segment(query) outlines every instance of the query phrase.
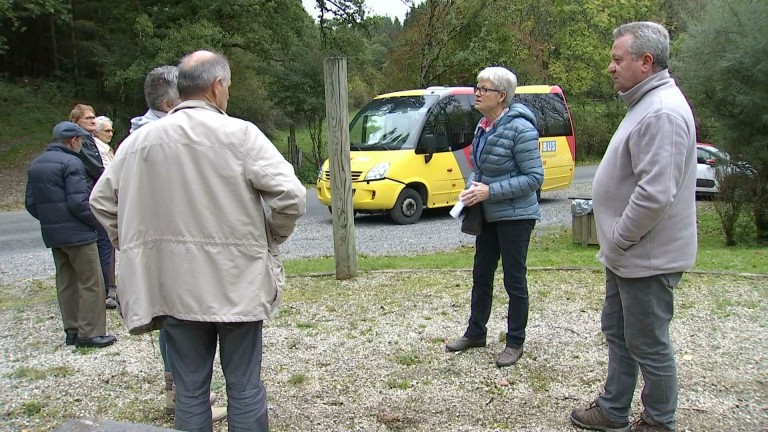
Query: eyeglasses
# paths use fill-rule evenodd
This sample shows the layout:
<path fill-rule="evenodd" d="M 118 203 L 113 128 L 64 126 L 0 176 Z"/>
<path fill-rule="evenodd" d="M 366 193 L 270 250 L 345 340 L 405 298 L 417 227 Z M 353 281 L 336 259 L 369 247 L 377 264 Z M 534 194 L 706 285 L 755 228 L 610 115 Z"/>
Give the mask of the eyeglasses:
<path fill-rule="evenodd" d="M 500 93 L 503 91 L 495 89 L 490 88 L 480 87 L 475 87 L 474 89 L 475 93 L 481 95 L 479 96 L 483 96 L 486 95 L 488 91 L 490 91 Z"/>

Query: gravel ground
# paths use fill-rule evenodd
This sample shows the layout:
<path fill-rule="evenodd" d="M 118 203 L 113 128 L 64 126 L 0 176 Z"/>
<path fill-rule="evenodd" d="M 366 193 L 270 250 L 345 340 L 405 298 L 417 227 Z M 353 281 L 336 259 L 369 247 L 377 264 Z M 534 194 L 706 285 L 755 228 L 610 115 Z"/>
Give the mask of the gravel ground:
<path fill-rule="evenodd" d="M 418 223 L 410 225 L 395 225 L 387 215 L 358 215 L 355 219 L 356 246 L 358 253 L 374 256 L 418 254 L 455 249 L 462 246 L 474 245 L 474 237 L 460 232 L 460 220 L 452 218 L 448 213 L 450 208 L 427 211 Z M 325 256 L 333 256 L 333 231 L 331 215 L 325 211 L 318 215 L 309 215 L 301 218 L 293 235 L 281 247 L 281 252 L 286 259 Z M 591 184 L 580 184 L 568 189 L 544 193 L 541 200 L 542 218 L 537 224 L 535 232 L 543 232 L 547 227 L 571 225 L 570 197 L 587 195 L 591 194 Z M 308 200 L 315 200 L 314 191 L 308 190 Z"/>
<path fill-rule="evenodd" d="M 504 343 L 489 339 L 489 347 L 458 354 L 444 352 L 444 339 L 459 336 L 467 319 L 470 271 L 425 271 L 364 273 L 352 281 L 337 281 L 330 277 L 289 277 L 282 312 L 265 326 L 265 352 L 263 376 L 269 392 L 271 428 L 278 431 L 573 431 L 566 418 L 573 407 L 584 405 L 600 391 L 606 368 L 606 347 L 598 324 L 602 297 L 601 272 L 530 269 L 531 310 L 525 354 L 517 366 L 499 370 L 492 362 Z M 117 313 L 108 312 L 108 329 L 119 337 L 118 344 L 102 350 L 76 350 L 64 345 L 48 250 L 1 260 L 0 274 L 0 431 L 49 431 L 69 418 L 91 417 L 172 427 L 172 418 L 162 413 L 162 365 L 154 335 L 128 336 Z M 768 431 L 768 338 L 766 278 L 756 277 L 688 274 L 677 294 L 672 336 L 676 346 L 680 379 L 679 431 Z M 384 216 L 356 217 L 357 252 L 370 255 L 422 253 L 473 244 L 473 237 L 459 233 L 459 223 L 444 212 L 430 212 L 418 225 L 395 226 Z M 331 216 L 303 217 L 293 237 L 281 248 L 286 258 L 333 255 Z M 569 197 L 589 193 L 588 184 L 543 196 L 543 217 L 535 232 L 542 232 L 549 226 L 570 225 Z M 505 295 L 498 292 L 489 327 L 491 335 L 503 333 Z M 213 387 L 224 405 L 223 375 L 216 366 Z M 638 393 L 632 412 L 639 414 Z M 216 430 L 227 430 L 225 421 Z"/>
<path fill-rule="evenodd" d="M 289 277 L 282 312 L 265 326 L 263 377 L 268 390 L 272 431 L 573 431 L 566 418 L 573 407 L 584 405 L 599 392 L 606 372 L 606 349 L 599 325 L 603 274 L 593 271 L 553 271 L 530 269 L 531 307 L 525 354 L 516 366 L 499 370 L 492 361 L 504 344 L 494 337 L 504 332 L 505 296 L 498 290 L 489 326 L 489 346 L 457 354 L 444 352 L 444 339 L 459 336 L 467 319 L 470 271 L 423 271 L 366 273 L 351 281 L 337 281 L 330 277 Z M 4 286 L 3 302 L 33 300 L 32 305 L 3 307 L 0 312 L 0 431 L 49 431 L 69 418 L 91 417 L 172 427 L 172 419 L 163 413 L 161 361 L 154 336 L 127 336 L 116 312 L 109 312 L 109 328 L 118 335 L 119 343 L 101 350 L 77 350 L 63 345 L 64 338 L 55 301 L 38 301 L 53 298 L 53 281 L 49 279 Z M 680 386 L 679 431 L 768 431 L 768 325 L 766 321 L 768 293 L 765 278 L 691 274 L 685 276 L 676 298 L 676 316 L 671 329 L 677 352 Z M 223 378 L 218 365 L 214 372 L 214 388 L 224 405 Z M 633 413 L 640 414 L 637 393 Z M 226 422 L 215 429 L 226 430 Z"/>

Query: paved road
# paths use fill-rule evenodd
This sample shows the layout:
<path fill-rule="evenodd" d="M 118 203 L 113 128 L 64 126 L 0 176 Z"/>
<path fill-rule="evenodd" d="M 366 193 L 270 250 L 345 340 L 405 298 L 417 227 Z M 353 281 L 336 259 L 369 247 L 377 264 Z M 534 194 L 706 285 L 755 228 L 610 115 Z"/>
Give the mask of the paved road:
<path fill-rule="evenodd" d="M 574 175 L 573 183 L 571 183 L 575 185 L 591 183 L 594 177 L 598 165 L 592 165 L 588 166 L 580 166 L 576 167 Z"/>
<path fill-rule="evenodd" d="M 412 225 L 394 225 L 387 215 L 363 215 L 355 218 L 357 251 L 369 255 L 390 255 L 448 250 L 474 243 L 474 237 L 460 233 L 460 222 L 449 215 L 447 208 L 430 211 L 426 211 L 419 223 Z M 54 272 L 51 255 L 42 242 L 38 222 L 25 211 L 0 212 L 0 283 L 21 279 L 51 276 Z M 307 214 L 301 218 L 294 234 L 280 249 L 285 258 L 301 258 L 333 255 L 332 220 L 327 208 L 319 203 L 314 189 L 309 189 L 307 195 Z M 571 190 L 543 194 L 541 202 L 543 217 L 537 227 L 567 223 L 570 219 L 570 203 L 567 199 Z M 573 189 L 591 182 L 596 166 L 576 167 Z"/>

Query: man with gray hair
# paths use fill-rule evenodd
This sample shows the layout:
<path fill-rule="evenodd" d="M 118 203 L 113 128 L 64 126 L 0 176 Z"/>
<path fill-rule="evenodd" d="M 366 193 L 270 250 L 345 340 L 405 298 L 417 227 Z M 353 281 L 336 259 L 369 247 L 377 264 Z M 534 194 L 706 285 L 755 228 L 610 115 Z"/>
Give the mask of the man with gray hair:
<path fill-rule="evenodd" d="M 145 101 L 149 109 L 143 116 L 132 118 L 130 133 L 134 132 L 140 128 L 164 117 L 181 102 L 178 90 L 178 66 L 163 65 L 155 68 L 149 72 L 145 79 L 144 88 Z M 164 368 L 164 391 L 165 395 L 164 406 L 165 414 L 175 415 L 176 399 L 176 389 L 168 357 L 167 340 L 165 331 L 162 327 L 159 331 L 158 344 Z M 226 407 L 219 407 L 211 406 L 212 422 L 217 422 L 226 419 L 227 411 Z M 209 399 L 211 405 L 215 404 L 217 396 L 211 392 Z"/>
<path fill-rule="evenodd" d="M 602 327 L 608 346 L 608 372 L 603 392 L 586 408 L 574 410 L 571 415 L 572 423 L 582 428 L 601 431 L 664 432 L 675 430 L 678 387 L 674 350 L 670 340 L 669 327 L 673 314 L 673 293 L 684 273 L 695 262 L 697 246 L 695 190 L 696 176 L 696 132 L 693 114 L 684 96 L 668 73 L 669 37 L 665 28 L 653 22 L 636 22 L 622 25 L 615 30 L 608 72 L 612 75 L 614 88 L 630 108 L 612 139 L 593 179 L 593 206 L 600 250 L 597 257 L 606 267 L 606 293 L 601 319 Z M 641 394 L 644 410 L 630 426 L 628 419 L 639 370 L 643 374 L 644 386 Z"/>
<path fill-rule="evenodd" d="M 162 327 L 166 330 L 169 360 L 176 385 L 175 429 L 211 432 L 212 426 L 209 393 L 218 340 L 221 366 L 225 376 L 228 399 L 228 427 L 234 431 L 268 431 L 267 394 L 261 380 L 262 336 L 263 321 L 275 315 L 285 280 L 278 246 L 292 234 L 296 221 L 306 211 L 306 191 L 289 164 L 270 141 L 254 124 L 226 115 L 231 79 L 229 64 L 224 55 L 199 50 L 183 58 L 179 66 L 178 88 L 182 101 L 165 119 L 148 124 L 129 136 L 94 190 L 90 201 L 95 215 L 106 227 L 114 244 L 121 249 L 119 276 L 122 287 L 120 305 L 129 333 L 138 334 Z"/>
<path fill-rule="evenodd" d="M 176 66 L 166 66 L 157 67 L 148 73 L 145 79 L 144 86 L 144 92 L 145 100 L 149 109 L 143 116 L 136 117 L 131 120 L 131 124 L 130 133 L 133 133 L 141 127 L 153 121 L 163 117 L 172 109 L 181 102 L 177 86 L 178 74 L 178 70 Z"/>

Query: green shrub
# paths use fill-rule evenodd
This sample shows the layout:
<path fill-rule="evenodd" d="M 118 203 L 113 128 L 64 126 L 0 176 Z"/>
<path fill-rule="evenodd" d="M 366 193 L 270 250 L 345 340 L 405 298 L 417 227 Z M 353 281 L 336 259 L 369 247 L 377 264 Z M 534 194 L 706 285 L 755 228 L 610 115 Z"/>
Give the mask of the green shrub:
<path fill-rule="evenodd" d="M 304 161 L 296 174 L 300 181 L 304 184 L 310 184 L 314 185 L 317 180 L 319 166 L 315 166 L 310 162 Z"/>
<path fill-rule="evenodd" d="M 578 161 L 601 159 L 617 127 L 626 113 L 626 105 L 620 100 L 599 101 L 592 100 L 570 102 L 571 113 L 573 118 L 577 148 L 576 153 Z"/>

